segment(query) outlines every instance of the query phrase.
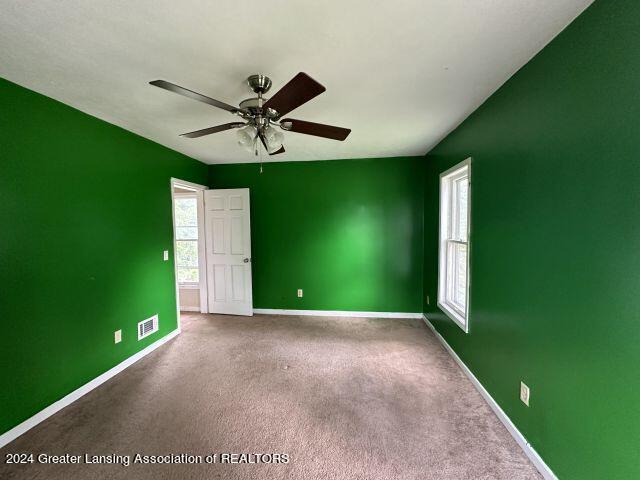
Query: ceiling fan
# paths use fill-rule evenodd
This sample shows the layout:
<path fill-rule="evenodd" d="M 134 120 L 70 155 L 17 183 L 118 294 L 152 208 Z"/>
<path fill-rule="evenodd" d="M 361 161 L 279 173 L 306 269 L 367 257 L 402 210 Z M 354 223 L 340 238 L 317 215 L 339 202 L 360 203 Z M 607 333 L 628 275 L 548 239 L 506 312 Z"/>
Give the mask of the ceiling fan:
<path fill-rule="evenodd" d="M 154 80 L 149 84 L 222 109 L 241 117 L 243 121 L 233 122 L 182 134 L 183 137 L 195 138 L 232 129 L 237 129 L 238 144 L 258 155 L 258 139 L 270 156 L 286 152 L 283 145 L 284 135 L 273 126 L 279 126 L 282 130 L 344 141 L 352 130 L 344 128 L 289 118 L 280 119 L 285 115 L 325 91 L 324 87 L 305 73 L 300 72 L 273 96 L 267 99 L 262 96 L 268 92 L 272 84 L 271 79 L 264 75 L 250 75 L 247 80 L 248 85 L 257 96 L 243 101 L 236 107 L 195 92 L 164 80 Z"/>

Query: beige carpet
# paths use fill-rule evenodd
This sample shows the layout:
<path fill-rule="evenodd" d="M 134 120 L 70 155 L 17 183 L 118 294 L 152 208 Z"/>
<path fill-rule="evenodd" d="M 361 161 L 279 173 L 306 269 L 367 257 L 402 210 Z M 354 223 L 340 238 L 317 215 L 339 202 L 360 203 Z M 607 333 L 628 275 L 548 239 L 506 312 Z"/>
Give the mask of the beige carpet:
<path fill-rule="evenodd" d="M 191 314 L 183 316 L 183 333 L 125 371 L 0 450 L 0 479 L 214 479 L 502 479 L 509 480 L 541 478 L 500 422 L 426 326 L 419 320 L 282 317 L 270 316 L 240 317 Z M 6 466 L 5 455 L 11 452 L 92 455 L 151 455 L 184 454 L 201 455 L 231 453 L 287 454 L 289 463 L 132 465 L 79 464 Z M 273 456 L 260 459 L 273 462 Z"/>

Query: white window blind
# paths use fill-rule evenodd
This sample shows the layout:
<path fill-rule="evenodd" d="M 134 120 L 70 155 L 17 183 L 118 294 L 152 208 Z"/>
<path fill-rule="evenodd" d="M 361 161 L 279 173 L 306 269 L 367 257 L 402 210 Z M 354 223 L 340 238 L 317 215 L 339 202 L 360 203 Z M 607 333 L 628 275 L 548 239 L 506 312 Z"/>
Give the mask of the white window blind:
<path fill-rule="evenodd" d="M 469 268 L 469 233 L 470 191 L 470 159 L 468 159 L 440 175 L 440 221 L 438 306 L 466 332 L 468 328 Z"/>

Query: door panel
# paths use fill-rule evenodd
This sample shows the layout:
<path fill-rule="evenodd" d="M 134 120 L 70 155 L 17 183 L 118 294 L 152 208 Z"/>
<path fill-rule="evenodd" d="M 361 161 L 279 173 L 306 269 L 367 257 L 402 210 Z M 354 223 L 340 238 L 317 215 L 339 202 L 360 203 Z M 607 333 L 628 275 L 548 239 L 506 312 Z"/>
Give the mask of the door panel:
<path fill-rule="evenodd" d="M 243 234 L 243 219 L 239 217 L 235 217 L 231 219 L 231 253 L 234 254 L 241 255 L 244 253 Z"/>
<path fill-rule="evenodd" d="M 206 254 L 207 258 L 209 313 L 245 315 L 253 315 L 251 273 L 251 260 L 249 189 L 225 189 L 205 191 Z"/>
<path fill-rule="evenodd" d="M 242 266 L 233 265 L 231 268 L 232 279 L 233 291 L 232 297 L 234 301 L 243 301 L 245 297 L 244 294 L 244 267 Z"/>
<path fill-rule="evenodd" d="M 226 297 L 226 278 L 225 273 L 226 267 L 223 265 L 213 265 L 213 298 L 209 298 L 209 303 L 214 302 L 217 300 L 224 301 Z"/>
<path fill-rule="evenodd" d="M 224 231 L 225 223 L 223 218 L 211 218 L 211 227 L 210 234 L 212 238 L 212 253 L 219 254 L 223 254 L 226 252 L 224 242 Z"/>

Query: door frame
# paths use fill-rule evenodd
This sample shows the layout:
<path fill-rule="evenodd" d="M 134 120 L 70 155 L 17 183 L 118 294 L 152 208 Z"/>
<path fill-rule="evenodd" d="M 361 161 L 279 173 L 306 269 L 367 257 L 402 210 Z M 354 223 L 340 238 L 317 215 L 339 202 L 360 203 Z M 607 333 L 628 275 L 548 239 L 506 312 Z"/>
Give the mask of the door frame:
<path fill-rule="evenodd" d="M 202 185 L 172 177 L 170 179 L 171 205 L 173 246 L 174 258 L 174 270 L 176 305 L 177 310 L 178 328 L 180 331 L 180 313 L 179 286 L 177 277 L 176 246 L 175 205 L 175 200 L 176 196 L 174 191 L 175 187 L 185 188 L 191 190 L 196 194 L 198 215 L 198 253 L 199 283 L 200 313 L 208 313 L 208 298 L 205 243 L 204 208 L 204 192 L 209 187 Z"/>

